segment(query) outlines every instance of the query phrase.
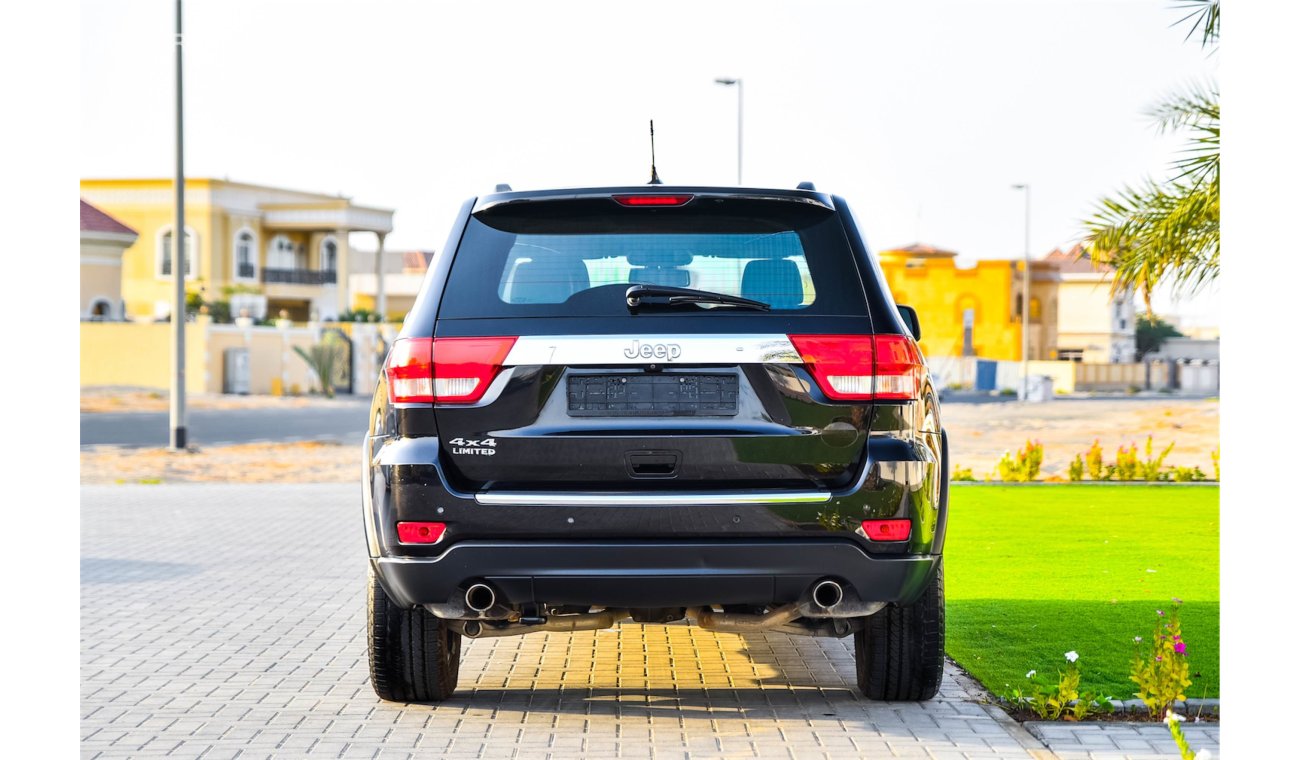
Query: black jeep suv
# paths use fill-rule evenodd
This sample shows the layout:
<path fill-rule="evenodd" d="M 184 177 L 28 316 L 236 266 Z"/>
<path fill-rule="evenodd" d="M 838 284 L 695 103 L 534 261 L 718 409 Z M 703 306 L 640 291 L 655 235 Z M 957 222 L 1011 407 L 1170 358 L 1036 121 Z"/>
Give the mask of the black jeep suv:
<path fill-rule="evenodd" d="M 466 201 L 390 352 L 372 404 L 363 478 L 364 524 L 370 559 L 368 642 L 373 686 L 381 698 L 400 701 L 441 701 L 456 688 L 461 639 L 604 628 L 626 619 L 650 624 L 687 620 L 710 630 L 855 637 L 858 684 L 871 699 L 924 700 L 936 695 L 943 668 L 944 612 L 942 557 L 947 505 L 947 447 L 935 391 L 918 346 L 915 312 L 895 303 L 844 199 L 812 190 L 653 186 L 498 193 Z"/>

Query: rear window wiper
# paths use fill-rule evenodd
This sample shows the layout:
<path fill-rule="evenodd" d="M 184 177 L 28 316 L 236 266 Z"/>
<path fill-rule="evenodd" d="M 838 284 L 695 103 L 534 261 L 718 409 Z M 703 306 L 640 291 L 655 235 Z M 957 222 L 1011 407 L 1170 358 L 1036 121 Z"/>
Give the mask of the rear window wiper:
<path fill-rule="evenodd" d="M 763 302 L 727 294 L 686 288 L 654 285 L 632 285 L 625 293 L 626 301 L 629 309 L 635 309 L 639 307 L 657 305 L 672 305 L 690 303 L 704 303 L 766 311 L 770 310 L 770 305 Z"/>

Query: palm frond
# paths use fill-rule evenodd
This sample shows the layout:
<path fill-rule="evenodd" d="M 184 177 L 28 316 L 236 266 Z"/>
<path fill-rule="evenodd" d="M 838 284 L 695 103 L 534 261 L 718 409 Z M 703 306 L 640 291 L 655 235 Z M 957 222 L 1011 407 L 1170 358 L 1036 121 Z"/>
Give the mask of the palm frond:
<path fill-rule="evenodd" d="M 1217 42 L 1219 38 L 1220 26 L 1220 0 L 1184 0 L 1176 3 L 1174 7 L 1190 11 L 1171 26 L 1175 26 L 1190 21 L 1190 28 L 1184 40 L 1190 40 L 1200 33 L 1201 43 L 1203 48 Z"/>

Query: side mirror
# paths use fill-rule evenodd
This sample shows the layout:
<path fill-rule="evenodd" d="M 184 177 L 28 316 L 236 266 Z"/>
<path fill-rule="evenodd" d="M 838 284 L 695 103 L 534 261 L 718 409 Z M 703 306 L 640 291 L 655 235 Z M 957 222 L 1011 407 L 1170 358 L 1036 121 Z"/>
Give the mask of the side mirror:
<path fill-rule="evenodd" d="M 919 318 L 914 308 L 906 305 L 897 305 L 897 308 L 905 324 L 912 335 L 913 339 L 919 341 L 921 338 L 921 329 L 919 323 Z"/>

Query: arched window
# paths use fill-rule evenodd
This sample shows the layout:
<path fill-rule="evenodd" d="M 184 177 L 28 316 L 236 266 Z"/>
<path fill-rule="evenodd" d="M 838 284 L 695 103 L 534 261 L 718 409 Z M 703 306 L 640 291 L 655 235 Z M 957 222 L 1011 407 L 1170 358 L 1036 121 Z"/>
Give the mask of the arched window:
<path fill-rule="evenodd" d="M 91 321 L 103 321 L 113 319 L 113 308 L 111 303 L 107 298 L 100 297 L 93 300 L 89 313 L 87 318 Z"/>
<path fill-rule="evenodd" d="M 320 257 L 320 270 L 330 272 L 336 271 L 337 263 L 338 245 L 336 239 L 332 236 L 328 236 L 321 242 Z"/>
<path fill-rule="evenodd" d="M 241 280 L 255 280 L 257 276 L 257 257 L 256 238 L 250 229 L 244 228 L 237 233 L 234 240 L 233 260 L 234 264 L 234 278 Z"/>
<path fill-rule="evenodd" d="M 160 229 L 157 248 L 157 276 L 161 278 L 172 277 L 172 269 L 173 231 L 170 226 Z M 197 236 L 193 228 L 186 227 L 184 236 L 185 240 L 184 273 L 186 279 L 191 279 L 195 277 L 197 272 Z"/>

